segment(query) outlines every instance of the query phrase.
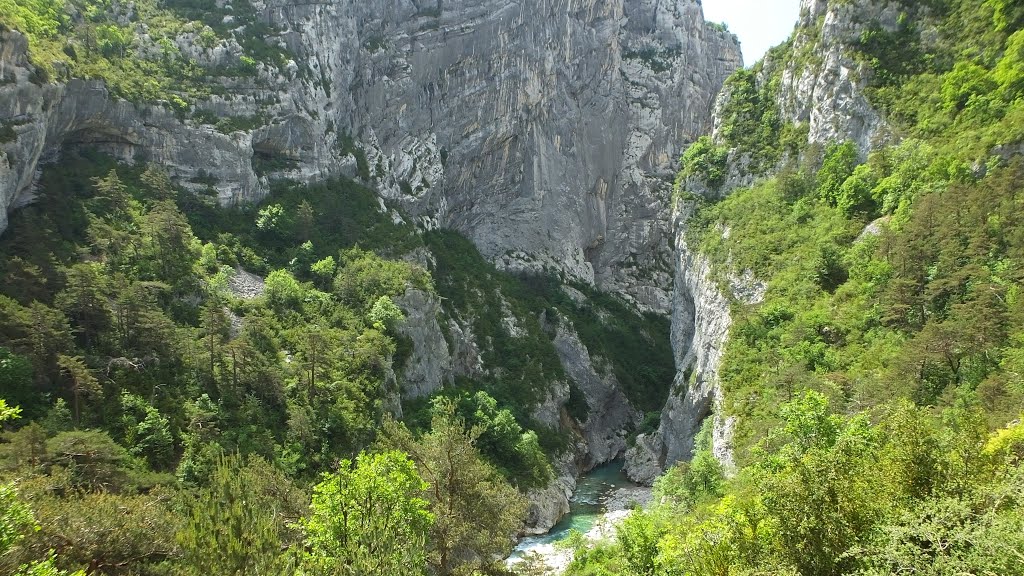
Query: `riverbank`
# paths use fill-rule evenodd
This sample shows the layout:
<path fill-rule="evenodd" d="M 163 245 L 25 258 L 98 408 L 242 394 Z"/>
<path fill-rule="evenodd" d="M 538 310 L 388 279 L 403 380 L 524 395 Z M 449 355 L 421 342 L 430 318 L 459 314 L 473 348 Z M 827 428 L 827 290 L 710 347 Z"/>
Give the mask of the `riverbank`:
<path fill-rule="evenodd" d="M 560 544 L 575 530 L 583 534 L 586 540 L 595 541 L 614 537 L 616 525 L 635 507 L 646 505 L 651 497 L 651 489 L 634 484 L 623 474 L 623 461 L 615 461 L 593 470 L 578 481 L 576 490 L 570 502 L 570 512 L 546 534 L 523 538 L 506 561 L 507 566 L 512 567 L 528 560 L 532 568 L 547 576 L 561 574 L 570 561 L 572 552 Z"/>

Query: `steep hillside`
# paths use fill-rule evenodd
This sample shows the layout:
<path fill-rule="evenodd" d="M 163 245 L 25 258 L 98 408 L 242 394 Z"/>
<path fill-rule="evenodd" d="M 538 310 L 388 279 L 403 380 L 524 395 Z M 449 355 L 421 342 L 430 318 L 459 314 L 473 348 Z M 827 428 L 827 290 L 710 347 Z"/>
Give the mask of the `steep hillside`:
<path fill-rule="evenodd" d="M 735 37 L 705 20 L 698 0 L 483 0 L 303 3 L 292 0 L 0 0 L 0 540 L 0 571 L 17 574 L 508 574 L 500 562 L 519 535 L 545 532 L 565 514 L 579 474 L 624 455 L 629 476 L 654 486 L 653 506 L 631 513 L 608 542 L 570 535 L 571 574 L 1022 574 L 1024 541 L 1024 205 L 1024 8 L 1009 0 L 804 0 L 792 38 L 743 70 Z"/>
<path fill-rule="evenodd" d="M 181 486 L 206 482 L 220 452 L 260 455 L 302 486 L 373 443 L 386 417 L 402 418 L 416 432 L 428 430 L 443 398 L 455 398 L 468 430 L 489 429 L 480 440 L 484 457 L 530 498 L 525 531 L 545 531 L 565 513 L 578 474 L 622 455 L 630 438 L 651 427 L 666 400 L 674 369 L 668 334 L 672 271 L 671 179 L 680 149 L 710 127 L 713 100 L 726 76 L 741 65 L 736 37 L 704 21 L 698 1 L 507 2 L 480 0 L 428 3 L 144 0 L 132 3 L 103 0 L 6 0 L 0 4 L 0 214 L 4 309 L 0 347 L 13 370 L 5 399 L 24 410 L 18 427 L 73 405 L 73 419 L 45 430 L 49 440 L 81 428 L 100 429 L 139 458 L 146 450 L 123 422 L 143 414 L 160 431 L 160 452 L 132 465 L 158 472 L 176 472 Z M 72 566 L 89 554 L 78 549 L 62 562 Z M 26 470 L 15 456 L 11 474 Z"/>
<path fill-rule="evenodd" d="M 840 2 L 806 1 L 794 36 L 758 63 L 728 79 L 716 109 L 715 129 L 684 152 L 676 193 L 679 258 L 673 330 L 681 369 L 656 433 L 640 437 L 628 456 L 634 476 L 651 478 L 681 455 L 690 461 L 671 470 L 655 485 L 661 504 L 624 522 L 615 544 L 580 545 L 568 574 L 785 573 L 812 574 L 1021 573 L 1021 415 L 1024 409 L 1021 351 L 1024 311 L 1019 292 L 1024 276 L 1021 206 L 1024 11 L 1014 2 L 893 2 L 853 0 Z"/>

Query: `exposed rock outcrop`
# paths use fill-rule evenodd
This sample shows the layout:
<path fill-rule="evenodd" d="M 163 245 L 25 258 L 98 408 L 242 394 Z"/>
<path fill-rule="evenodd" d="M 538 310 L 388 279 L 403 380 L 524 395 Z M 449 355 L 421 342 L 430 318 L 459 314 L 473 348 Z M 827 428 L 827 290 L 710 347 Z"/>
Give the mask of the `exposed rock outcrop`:
<path fill-rule="evenodd" d="M 696 433 L 704 419 L 713 413 L 712 451 L 728 470 L 734 466 L 729 442 L 734 421 L 722 414 L 722 394 L 718 381 L 718 369 L 730 326 L 729 299 L 753 304 L 763 299 L 766 287 L 749 273 L 719 281 L 713 280 L 710 261 L 687 246 L 685 236 L 691 206 L 684 201 L 675 215 L 676 233 L 675 281 L 672 308 L 672 337 L 678 372 L 656 434 L 640 436 L 627 453 L 627 473 L 635 480 L 649 483 L 668 466 L 691 457 Z M 770 52 L 757 74 L 758 85 L 778 84 L 774 102 L 784 122 L 807 125 L 809 143 L 816 144 L 852 140 L 863 155 L 891 138 L 883 119 L 864 95 L 873 71 L 865 60 L 854 57 L 854 48 L 867 30 L 899 31 L 907 2 L 860 0 L 832 2 L 825 0 L 802 0 L 800 18 L 788 49 Z M 730 150 L 722 184 L 712 189 L 694 177 L 683 183 L 688 192 L 717 197 L 751 184 L 765 173 L 750 169 L 750 158 L 735 149 Z M 716 103 L 713 137 L 721 144 L 723 111 L 732 94 L 723 89 Z M 768 174 L 779 168 L 768 166 Z"/>
<path fill-rule="evenodd" d="M 253 200 L 267 193 L 267 179 L 252 168 L 261 159 L 264 170 L 302 182 L 358 171 L 353 153 L 362 147 L 372 184 L 424 226 L 449 225 L 468 235 L 486 256 L 510 268 L 552 267 L 620 292 L 646 307 L 667 312 L 670 305 L 672 238 L 669 223 L 669 185 L 680 150 L 709 127 L 712 102 L 725 77 L 741 64 L 734 36 L 705 23 L 698 0 L 457 0 L 440 4 L 362 2 L 316 3 L 270 0 L 253 6 L 295 58 L 284 70 L 262 67 L 256 79 L 232 85 L 233 96 L 198 102 L 193 109 L 267 118 L 263 126 L 225 134 L 173 113 L 168 105 L 129 103 L 113 98 L 99 81 L 36 85 L 21 34 L 4 31 L 0 48 L 0 75 L 14 81 L 0 83 L 0 122 L 16 125 L 16 139 L 0 145 L 0 230 L 5 226 L 6 211 L 30 201 L 32 184 L 39 162 L 54 158 L 64 146 L 83 143 L 100 146 L 128 162 L 139 158 L 166 165 L 178 181 L 197 188 L 212 180 L 222 203 Z M 213 50 L 191 50 L 188 37 L 177 39 L 182 52 L 211 67 L 238 56 L 229 42 Z M 345 133 L 355 136 L 355 145 L 345 145 Z"/>
<path fill-rule="evenodd" d="M 639 413 L 631 405 L 610 368 L 602 366 L 603 360 L 592 358 L 567 319 L 562 318 L 554 340 L 555 348 L 566 370 L 567 377 L 573 380 L 583 393 L 588 409 L 587 420 L 579 424 L 585 444 L 580 473 L 597 465 L 610 461 L 622 454 L 626 447 L 626 432 L 639 420 Z"/>
<path fill-rule="evenodd" d="M 530 503 L 525 530 L 529 534 L 545 533 L 569 510 L 569 501 L 579 476 L 592 468 L 621 456 L 625 450 L 627 432 L 637 424 L 639 412 L 631 406 L 613 372 L 600 357 L 592 357 L 568 318 L 549 319 L 544 311 L 542 321 L 553 333 L 553 346 L 565 369 L 566 380 L 554 382 L 546 391 L 544 397 L 530 409 L 533 420 L 549 429 L 560 430 L 568 444 L 553 466 L 554 477 L 547 486 L 528 491 L 526 495 Z M 400 413 L 401 401 L 428 396 L 450 383 L 455 376 L 483 377 L 495 368 L 483 362 L 480 352 L 487 342 L 478 342 L 468 324 L 457 318 L 449 318 L 435 294 L 409 288 L 396 302 L 405 313 L 405 318 L 398 326 L 398 331 L 411 345 L 409 353 L 395 369 L 399 374 L 400 399 L 397 392 L 389 405 L 391 413 Z M 566 405 L 570 395 L 569 380 L 580 389 L 587 404 L 587 418 L 579 423 L 569 415 Z M 501 321 L 504 328 L 511 334 L 519 330 L 520 320 L 507 309 Z M 446 323 L 449 331 L 447 339 L 441 325 Z"/>
<path fill-rule="evenodd" d="M 696 436 L 705 419 L 713 413 L 712 451 L 729 470 L 733 465 L 730 443 L 733 425 L 731 418 L 724 416 L 718 372 L 731 323 L 730 298 L 750 304 L 758 302 L 764 297 L 766 287 L 750 274 L 728 278 L 726 282 L 719 282 L 712 273 L 711 264 L 705 256 L 693 251 L 686 241 L 687 224 L 694 207 L 692 203 L 681 202 L 675 212 L 677 252 L 676 276 L 672 322 L 672 343 L 678 371 L 656 432 L 651 435 L 640 435 L 626 454 L 626 472 L 633 481 L 649 484 L 667 467 L 692 456 Z"/>
<path fill-rule="evenodd" d="M 860 151 L 865 154 L 872 148 L 884 127 L 884 121 L 868 101 L 864 91 L 873 73 L 865 61 L 854 58 L 851 49 L 859 40 L 863 32 L 875 27 L 891 32 L 898 30 L 900 15 L 906 8 L 898 2 L 879 2 L 875 0 L 853 0 L 845 3 L 825 0 L 802 0 L 800 20 L 793 36 L 791 58 L 784 62 L 766 60 L 762 77 L 773 74 L 776 66 L 783 66 L 778 96 L 778 102 L 783 119 L 796 123 L 807 122 L 809 127 L 808 140 L 814 144 L 850 140 L 856 143 Z"/>
<path fill-rule="evenodd" d="M 410 288 L 401 298 L 396 299 L 396 304 L 404 311 L 405 319 L 398 327 L 398 332 L 411 342 L 411 350 L 401 367 L 402 397 L 407 400 L 428 396 L 453 379 L 453 364 L 449 349 L 440 325 L 441 313 L 440 301 L 436 295 Z"/>

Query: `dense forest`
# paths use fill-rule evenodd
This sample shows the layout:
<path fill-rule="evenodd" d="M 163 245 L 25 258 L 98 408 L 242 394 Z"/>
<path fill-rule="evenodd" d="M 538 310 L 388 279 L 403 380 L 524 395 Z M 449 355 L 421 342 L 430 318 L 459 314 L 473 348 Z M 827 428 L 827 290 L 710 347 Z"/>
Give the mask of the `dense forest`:
<path fill-rule="evenodd" d="M 83 155 L 45 173 L 41 201 L 18 214 L 4 240 L 3 367 L 5 417 L 14 423 L 2 446 L 5 473 L 18 481 L 5 487 L 10 551 L 2 557 L 6 570 L 43 574 L 52 565 L 104 573 L 271 573 L 303 570 L 311 573 L 394 574 L 397 566 L 433 565 L 442 574 L 485 563 L 510 545 L 524 511 L 515 488 L 546 482 L 551 468 L 535 432 L 523 430 L 511 412 L 478 385 L 472 395 L 468 385 L 406 409 L 411 429 L 390 419 L 398 400 L 393 363 L 401 361 L 400 340 L 393 328 L 403 315 L 392 299 L 411 289 L 435 291 L 430 273 L 419 265 L 377 253 L 405 254 L 405 242 L 424 240 L 378 213 L 371 192 L 352 183 L 334 182 L 317 191 L 286 189 L 265 207 L 243 211 L 218 208 L 177 192 L 161 170 L 119 167 L 107 157 Z M 267 274 L 260 294 L 237 288 L 235 264 Z M 310 200 L 341 221 L 315 213 Z M 354 505 L 348 520 L 337 514 Z M 428 241 L 452 241 L 442 234 Z"/>
<path fill-rule="evenodd" d="M 13 214 L 0 246 L 0 570 L 21 576 L 287 574 L 404 575 L 511 574 L 503 563 L 524 523 L 528 491 L 548 485 L 589 406 L 571 382 L 561 429 L 537 421 L 532 410 L 566 374 L 552 341 L 560 322 L 570 323 L 591 354 L 604 358 L 643 422 L 630 433 L 654 432 L 674 374 L 667 319 L 558 275 L 518 275 L 498 270 L 456 231 L 418 229 L 363 182 L 337 178 L 314 186 L 276 180 L 260 205 L 224 207 L 210 194 L 184 190 L 156 163 L 123 164 L 86 146 L 73 146 L 40 173 L 34 202 Z M 631 512 L 610 541 L 570 535 L 568 575 L 672 576 L 714 574 L 1024 574 L 1024 194 L 1020 144 L 1024 139 L 1024 8 L 1011 0 L 906 2 L 898 31 L 866 31 L 852 50 L 872 71 L 868 96 L 892 133 L 866 153 L 851 142 L 808 145 L 806 127 L 782 122 L 776 98 L 785 65 L 815 66 L 815 55 L 799 52 L 793 39 L 729 80 L 717 135 L 698 139 L 683 155 L 673 203 L 692 212 L 685 240 L 711 262 L 714 278 L 728 295 L 730 279 L 749 271 L 768 285 L 763 303 L 730 302 L 733 323 L 720 372 L 725 415 L 736 417 L 733 447 L 737 469 L 723 467 L 712 451 L 712 419 L 706 420 L 692 458 L 655 481 L 653 505 Z M 136 1 L 134 17 L 147 21 L 158 58 L 134 58 L 118 3 L 101 0 L 0 0 L 0 27 L 25 31 L 41 82 L 76 77 L 103 78 L 118 97 L 133 101 L 161 100 L 180 113 L 222 87 L 208 79 L 254 75 L 258 65 L 283 63 L 282 49 L 259 41 L 261 23 L 241 37 L 222 25 L 226 14 L 194 0 Z M 465 319 L 481 343 L 484 370 L 425 397 L 402 402 L 400 372 L 412 352 L 401 304 L 410 292 L 437 300 L 446 317 Z M 246 51 L 240 67 L 212 70 L 191 67 L 165 36 L 184 31 L 209 44 L 229 35 Z M 722 190 L 737 159 L 757 177 L 751 186 Z M 255 119 L 200 118 L 225 133 Z M 250 4 L 236 0 L 233 18 L 251 18 Z M 521 576 L 540 570 L 527 562 L 515 568 Z M 364 158 L 353 148 L 361 173 L 370 174 Z"/>

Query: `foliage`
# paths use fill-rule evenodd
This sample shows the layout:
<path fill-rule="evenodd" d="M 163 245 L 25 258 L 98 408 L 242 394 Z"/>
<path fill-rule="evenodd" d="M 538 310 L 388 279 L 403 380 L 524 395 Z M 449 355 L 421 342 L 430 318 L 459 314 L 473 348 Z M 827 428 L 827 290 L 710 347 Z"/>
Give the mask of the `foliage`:
<path fill-rule="evenodd" d="M 782 132 L 782 125 L 775 100 L 776 87 L 771 84 L 758 86 L 756 70 L 739 70 L 728 78 L 722 90 L 729 95 L 722 109 L 719 131 L 721 140 L 730 148 L 734 148 L 738 154 L 749 157 L 749 170 L 756 174 L 771 168 L 778 162 L 783 151 L 778 145 Z M 705 143 L 702 147 L 707 147 L 719 164 L 722 152 L 709 147 L 711 143 Z"/>
<path fill-rule="evenodd" d="M 491 342 L 489 349 L 483 351 L 483 360 L 490 365 L 500 365 L 505 369 L 491 381 L 481 383 L 483 388 L 501 402 L 513 406 L 528 406 L 536 403 L 553 382 L 565 375 L 550 337 L 544 330 L 537 312 L 546 308 L 524 294 L 524 284 L 518 279 L 499 272 L 479 254 L 471 242 L 451 231 L 436 230 L 424 234 L 424 241 L 436 258 L 433 274 L 439 291 L 446 299 L 445 303 L 452 317 L 467 316 L 478 339 Z M 509 315 L 514 316 L 513 325 L 519 327 L 519 334 L 503 321 Z"/>
<path fill-rule="evenodd" d="M 685 150 L 680 161 L 679 184 L 678 189 L 689 178 L 697 178 L 711 188 L 716 189 L 724 182 L 728 169 L 728 148 L 721 146 L 717 146 L 709 136 L 702 136 Z"/>
<path fill-rule="evenodd" d="M 442 398 L 435 402 L 431 431 L 416 439 L 404 426 L 391 422 L 385 429 L 384 445 L 396 447 L 408 453 L 416 463 L 420 475 L 428 486 L 425 495 L 435 520 L 431 528 L 427 560 L 431 570 L 438 574 L 468 574 L 511 551 L 514 536 L 519 529 L 526 507 L 526 500 L 482 459 L 476 447 L 481 431 L 479 427 L 467 428 L 465 421 L 458 417 L 455 402 Z"/>
<path fill-rule="evenodd" d="M 567 575 L 617 573 L 658 575 L 759 573 L 816 575 L 916 573 L 945 574 L 954 571 L 1020 574 L 1019 527 L 1024 518 L 1019 486 L 1022 471 L 1019 458 L 981 454 L 981 447 L 1014 435 L 1012 427 L 988 437 L 971 424 L 980 413 L 966 406 L 948 410 L 940 417 L 902 402 L 879 414 L 877 423 L 871 424 L 866 414 L 839 416 L 825 397 L 811 391 L 782 406 L 783 420 L 770 434 L 761 459 L 698 500 L 689 495 L 693 477 L 682 468 L 661 478 L 655 490 L 660 497 L 651 509 L 633 513 L 619 528 L 617 545 L 596 558 L 592 550 L 578 550 Z"/>
<path fill-rule="evenodd" d="M 236 455 L 220 458 L 207 485 L 187 500 L 183 524 L 176 536 L 190 574 L 289 574 L 294 570 L 294 558 L 280 552 L 289 542 L 290 524 L 297 519 L 295 514 L 302 511 L 295 503 L 294 489 L 281 473 L 257 458 L 246 461 Z"/>
<path fill-rule="evenodd" d="M 258 65 L 282 68 L 288 63 L 287 53 L 270 40 L 273 31 L 257 22 L 255 9 L 245 0 L 221 9 L 204 4 L 200 11 L 189 10 L 185 1 L 139 0 L 129 12 L 108 0 L 72 0 L 66 3 L 47 0 L 0 0 L 0 26 L 17 30 L 28 37 L 30 59 L 36 68 L 37 81 L 102 78 L 117 96 L 133 101 L 162 101 L 180 111 L 188 108 L 190 102 L 225 90 L 216 80 L 223 77 L 255 76 Z M 243 51 L 230 66 L 214 66 L 201 56 L 198 61 L 185 56 L 178 47 L 179 43 L 191 42 L 206 49 L 212 49 L 229 41 L 237 42 Z M 225 27 L 224 21 L 234 21 L 234 28 Z"/>
<path fill-rule="evenodd" d="M 552 277 L 519 277 L 495 270 L 470 243 L 452 233 L 434 232 L 424 236 L 382 212 L 374 192 L 346 180 L 310 187 L 277 183 L 263 207 L 220 208 L 175 188 L 166 172 L 155 166 L 122 166 L 85 148 L 72 150 L 42 174 L 37 202 L 15 213 L 0 244 L 0 339 L 0 382 L 33 421 L 4 434 L 0 450 L 0 474 L 29 479 L 18 487 L 42 528 L 25 536 L 2 566 L 11 573 L 21 565 L 143 574 L 293 570 L 302 555 L 294 522 L 307 514 L 291 483 L 304 485 L 373 443 L 398 391 L 394 377 L 403 312 L 396 303 L 412 289 L 442 298 L 446 314 L 476 332 L 489 370 L 477 381 L 461 380 L 445 394 L 459 398 L 457 416 L 433 418 L 428 409 L 420 437 L 407 444 L 425 479 L 444 471 L 459 481 L 455 494 L 440 489 L 420 495 L 434 507 L 453 504 L 431 531 L 426 548 L 431 564 L 455 571 L 481 567 L 508 550 L 526 508 L 516 490 L 542 486 L 552 477 L 551 454 L 565 445 L 564 432 L 535 424 L 531 404 L 565 375 L 552 341 L 561 322 L 571 322 L 603 370 L 614 371 L 632 400 L 649 409 L 665 395 L 673 373 L 667 319 L 639 314 L 624 302 L 580 285 L 578 303 Z M 590 408 L 577 389 L 574 412 L 582 421 Z M 262 286 L 235 271 L 236 266 L 267 276 Z M 417 452 L 443 464 L 429 477 Z M 442 446 L 459 445 L 458 459 L 446 461 Z M 431 262 L 431 271 L 413 262 Z M 61 509 L 74 518 L 60 520 Z"/>
<path fill-rule="evenodd" d="M 718 146 L 745 145 L 753 161 L 749 173 L 770 175 L 718 202 L 686 196 L 697 211 L 689 223 L 688 242 L 711 261 L 711 276 L 725 295 L 732 295 L 736 278 L 751 273 L 767 285 L 764 301 L 753 304 L 730 298 L 732 324 L 720 370 L 726 415 L 737 417 L 733 442 L 740 467 L 733 479 L 722 478 L 706 444 L 656 482 L 656 505 L 625 522 L 616 544 L 580 550 L 566 573 L 705 574 L 1020 574 L 1021 479 L 1021 339 L 1024 316 L 1018 285 L 1024 277 L 1024 239 L 1020 228 L 1021 128 L 1021 38 L 1018 2 L 907 2 L 895 30 L 869 26 L 852 48 L 867 70 L 868 96 L 889 123 L 894 140 L 876 143 L 867 157 L 850 141 L 801 146 L 798 154 L 787 154 L 786 129 L 772 130 L 772 90 L 779 71 L 816 65 L 786 44 L 753 71 L 766 71 L 761 85 L 747 72 L 730 81 L 726 119 L 734 128 Z"/>
<path fill-rule="evenodd" d="M 519 425 L 511 411 L 505 408 L 499 409 L 497 401 L 484 391 L 479 391 L 471 396 L 467 394 L 461 397 L 458 406 L 458 411 L 470 428 L 479 430 L 477 445 L 482 455 L 488 458 L 493 465 L 524 488 L 544 486 L 553 474 L 550 465 L 540 446 L 536 433 L 531 430 L 525 430 Z"/>
<path fill-rule="evenodd" d="M 26 528 L 30 527 L 33 522 L 31 512 L 25 504 L 18 501 L 14 486 L 9 484 L 0 485 L 0 555 L 5 554 L 20 540 Z"/>
<path fill-rule="evenodd" d="M 368 318 L 371 324 L 379 330 L 384 330 L 390 327 L 393 328 L 396 323 L 404 319 L 404 316 L 402 312 L 389 296 L 383 295 L 374 303 L 370 310 Z"/>
<path fill-rule="evenodd" d="M 0 484 L 0 557 L 5 556 L 18 543 L 22 540 L 26 531 L 33 528 L 38 528 L 30 509 L 25 503 L 19 500 L 14 484 Z M 54 566 L 54 556 L 52 551 L 47 558 L 19 566 L 13 576 L 69 576 L 68 573 L 59 569 Z M 84 572 L 79 571 L 70 576 L 84 576 Z"/>
<path fill-rule="evenodd" d="M 827 148 L 822 165 L 817 174 L 817 187 L 822 200 L 832 205 L 845 204 L 850 201 L 843 198 L 843 186 L 852 175 L 858 164 L 858 152 L 856 146 L 853 142 L 848 141 L 841 144 L 832 144 Z"/>
<path fill-rule="evenodd" d="M 404 453 L 392 451 L 379 454 L 360 454 L 356 461 L 342 460 L 337 472 L 329 474 L 314 488 L 310 517 L 303 522 L 310 549 L 306 562 L 312 572 L 321 573 L 363 575 L 423 574 L 427 536 L 434 517 L 427 511 L 428 502 L 419 496 L 429 487 L 418 474 L 414 465 Z"/>
<path fill-rule="evenodd" d="M 131 566 L 140 574 L 158 574 L 174 554 L 174 532 L 178 519 L 171 511 L 166 494 L 116 494 L 93 492 L 56 494 L 49 488 L 49 478 L 39 478 L 26 483 L 26 499 L 32 507 L 40 529 L 28 536 L 8 560 L 24 563 L 49 556 L 50 551 L 56 551 L 55 565 L 64 570 L 84 569 L 94 573 L 118 573 L 125 566 Z"/>

